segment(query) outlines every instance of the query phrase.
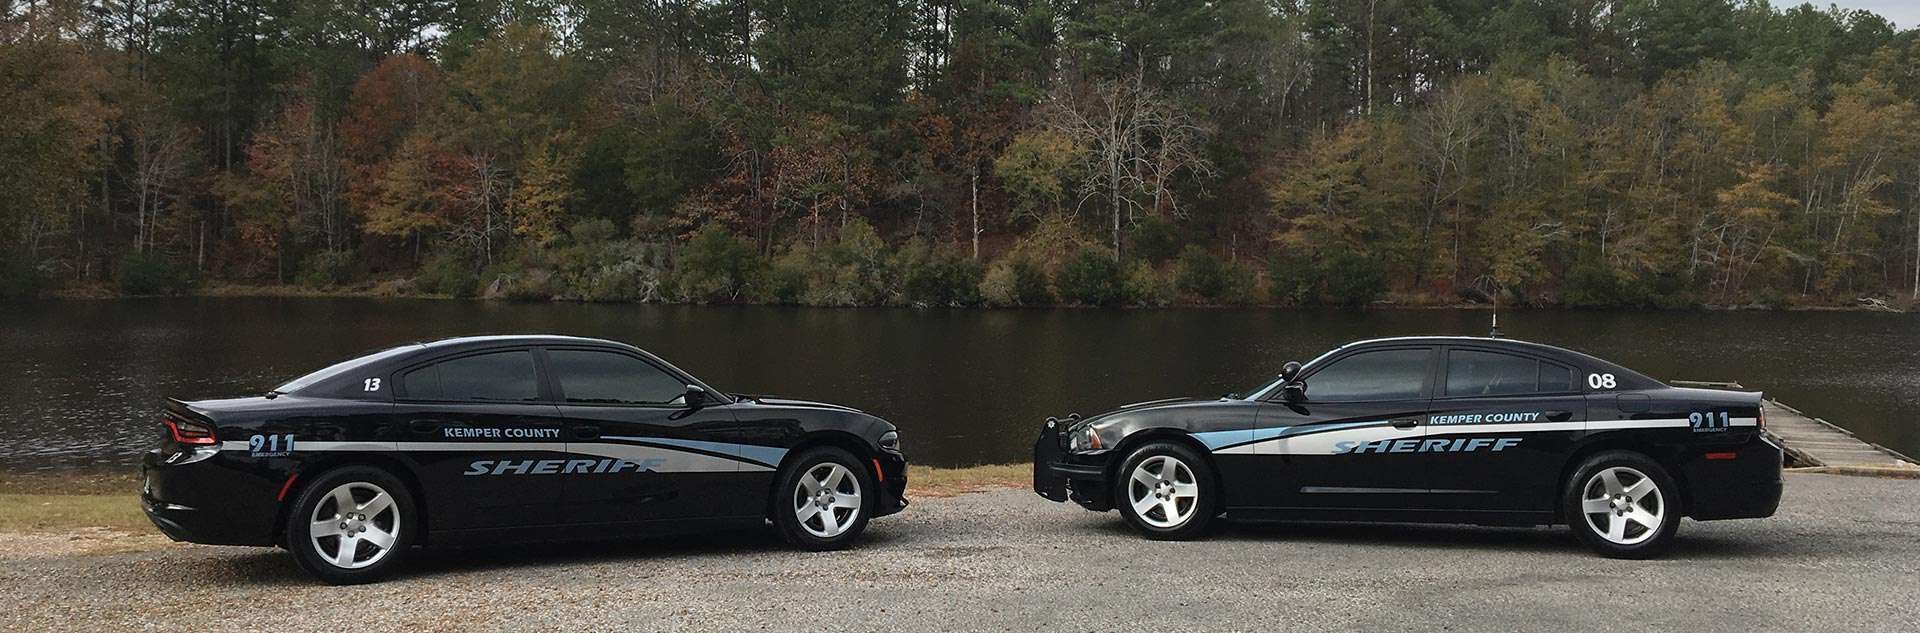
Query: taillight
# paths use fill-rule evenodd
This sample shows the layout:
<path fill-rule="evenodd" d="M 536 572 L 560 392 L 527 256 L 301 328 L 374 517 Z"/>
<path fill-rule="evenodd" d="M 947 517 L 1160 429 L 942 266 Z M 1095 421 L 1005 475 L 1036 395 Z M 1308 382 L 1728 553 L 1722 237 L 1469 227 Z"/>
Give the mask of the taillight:
<path fill-rule="evenodd" d="M 213 427 L 199 422 L 168 417 L 163 419 L 162 423 L 167 429 L 171 439 L 176 443 L 190 445 L 212 445 L 217 443 Z"/>
<path fill-rule="evenodd" d="M 1756 417 L 1756 427 L 1764 430 L 1765 422 L 1765 410 L 1764 406 L 1759 408 Z"/>

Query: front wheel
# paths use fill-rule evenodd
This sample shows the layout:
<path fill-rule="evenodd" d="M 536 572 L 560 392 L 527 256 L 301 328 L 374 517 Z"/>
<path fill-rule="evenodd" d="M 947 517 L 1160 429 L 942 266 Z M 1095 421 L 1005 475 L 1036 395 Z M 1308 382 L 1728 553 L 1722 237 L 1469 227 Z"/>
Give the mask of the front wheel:
<path fill-rule="evenodd" d="M 827 446 L 808 450 L 786 465 L 778 476 L 770 517 L 783 538 L 793 545 L 809 550 L 820 551 L 844 548 L 853 542 L 864 530 L 872 513 L 879 490 L 860 460 L 844 450 Z"/>
<path fill-rule="evenodd" d="M 1189 540 L 1202 535 L 1218 513 L 1219 494 L 1210 465 L 1203 457 L 1184 445 L 1166 442 L 1156 442 L 1142 446 L 1129 455 L 1118 472 L 1119 479 L 1113 487 L 1117 506 L 1127 521 L 1148 538 L 1158 540 Z"/>
<path fill-rule="evenodd" d="M 1624 451 L 1612 451 L 1593 456 L 1575 471 L 1566 483 L 1563 512 L 1571 528 L 1580 539 L 1597 552 L 1610 558 L 1646 558 L 1660 554 L 1674 538 L 1681 516 L 1675 483 L 1662 466 L 1641 454 Z"/>
<path fill-rule="evenodd" d="M 409 549 L 418 519 L 411 496 L 404 484 L 386 471 L 368 466 L 348 466 L 325 472 L 311 481 L 297 498 L 286 523 L 285 544 L 302 568 L 326 583 L 339 585 L 370 582 L 384 576 Z"/>

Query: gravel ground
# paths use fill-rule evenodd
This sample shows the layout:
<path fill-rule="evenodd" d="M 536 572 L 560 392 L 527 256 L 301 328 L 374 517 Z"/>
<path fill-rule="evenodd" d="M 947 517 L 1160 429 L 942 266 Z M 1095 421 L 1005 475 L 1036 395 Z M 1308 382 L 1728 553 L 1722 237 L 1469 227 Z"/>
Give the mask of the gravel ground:
<path fill-rule="evenodd" d="M 1433 629 L 1454 630 L 1916 630 L 1920 617 L 1920 481 L 1792 474 L 1781 513 L 1770 520 L 1683 524 L 1674 553 L 1659 561 L 1614 561 L 1588 555 L 1565 530 L 1418 526 L 1236 525 L 1203 542 L 1159 543 L 1135 538 L 1114 514 L 1094 514 L 1012 490 L 919 501 L 905 513 L 874 522 L 860 548 L 814 555 L 789 551 L 760 531 L 610 544 L 415 554 L 400 577 L 374 586 L 324 587 L 305 578 L 288 556 L 274 550 L 149 543 L 137 551 L 79 548 L 59 555 L 34 554 L 36 536 L 0 535 L 0 588 L 13 604 L 0 618 L 0 630 L 366 631 L 371 630 L 780 630 L 784 631 Z"/>

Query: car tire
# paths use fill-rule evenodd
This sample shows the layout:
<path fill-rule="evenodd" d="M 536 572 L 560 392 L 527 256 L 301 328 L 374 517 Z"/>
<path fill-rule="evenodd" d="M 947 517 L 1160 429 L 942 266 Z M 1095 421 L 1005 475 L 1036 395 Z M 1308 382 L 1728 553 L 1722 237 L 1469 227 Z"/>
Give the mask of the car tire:
<path fill-rule="evenodd" d="M 825 551 L 845 548 L 861 535 L 874 511 L 880 490 L 864 463 L 846 450 L 832 447 L 818 447 L 807 450 L 786 463 L 778 473 L 769 512 L 771 521 L 784 540 L 797 547 L 811 551 Z"/>
<path fill-rule="evenodd" d="M 376 467 L 357 465 L 328 470 L 309 480 L 290 506 L 283 535 L 283 544 L 304 570 L 326 583 L 336 585 L 362 584 L 380 579 L 396 567 L 412 545 L 421 520 L 408 487 L 391 473 Z"/>
<path fill-rule="evenodd" d="M 1608 451 L 1593 456 L 1581 464 L 1564 484 L 1562 515 L 1578 538 L 1597 553 L 1610 558 L 1641 559 L 1659 555 L 1674 540 L 1682 515 L 1679 489 L 1665 468 L 1645 455 L 1628 451 Z"/>
<path fill-rule="evenodd" d="M 1128 522 L 1150 540 L 1190 540 L 1203 535 L 1220 513 L 1220 493 L 1211 465 L 1204 456 L 1184 445 L 1171 442 L 1154 442 L 1139 447 L 1124 460 L 1112 486 L 1115 505 Z"/>

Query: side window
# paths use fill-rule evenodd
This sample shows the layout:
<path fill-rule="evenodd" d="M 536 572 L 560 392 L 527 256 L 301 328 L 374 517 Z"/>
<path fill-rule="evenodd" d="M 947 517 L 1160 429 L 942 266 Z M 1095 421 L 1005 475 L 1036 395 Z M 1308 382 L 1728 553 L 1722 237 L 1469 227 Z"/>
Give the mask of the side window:
<path fill-rule="evenodd" d="M 512 401 L 538 400 L 539 393 L 532 354 L 524 349 L 475 355 L 440 362 L 405 374 L 402 379 L 408 398 L 434 400 Z"/>
<path fill-rule="evenodd" d="M 1423 383 L 1427 375 L 1430 349 L 1403 349 L 1364 352 L 1345 357 L 1305 378 L 1307 400 L 1312 401 L 1333 402 L 1404 400 L 1420 397 Z"/>
<path fill-rule="evenodd" d="M 601 404 L 671 404 L 681 401 L 686 391 L 685 383 L 667 372 L 645 361 L 628 355 L 609 352 L 578 350 L 549 350 L 548 357 L 552 370 L 566 401 L 572 403 Z"/>
<path fill-rule="evenodd" d="M 1491 396 L 1533 393 L 1537 391 L 1540 363 L 1534 359 L 1498 353 L 1467 350 L 1448 350 L 1446 396 Z"/>
<path fill-rule="evenodd" d="M 1574 391 L 1572 369 L 1554 363 L 1500 353 L 1469 350 L 1449 350 L 1445 394 L 1449 396 L 1493 396 Z"/>

